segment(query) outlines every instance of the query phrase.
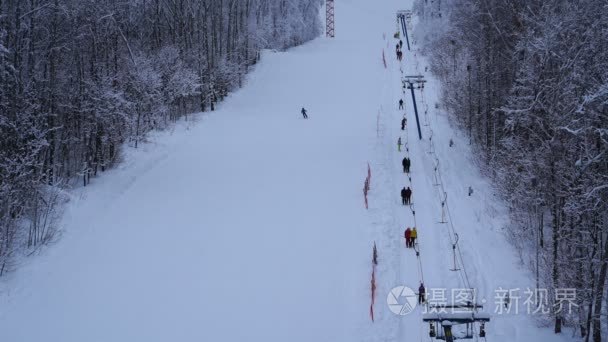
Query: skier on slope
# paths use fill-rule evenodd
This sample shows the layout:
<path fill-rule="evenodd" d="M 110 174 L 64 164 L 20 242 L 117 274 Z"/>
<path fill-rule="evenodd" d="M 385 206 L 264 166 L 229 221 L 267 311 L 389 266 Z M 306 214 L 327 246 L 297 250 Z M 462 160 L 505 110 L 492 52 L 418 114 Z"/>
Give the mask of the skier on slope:
<path fill-rule="evenodd" d="M 397 146 L 398 144 L 398 150 L 399 152 L 401 151 L 402 141 L 400 136 L 398 139 Z"/>
<path fill-rule="evenodd" d="M 405 205 L 406 205 L 407 201 L 406 202 L 407 195 L 407 191 L 405 187 L 403 187 L 403 189 L 401 191 L 402 204 Z"/>
<path fill-rule="evenodd" d="M 410 167 L 411 163 L 409 158 L 405 157 L 402 162 L 403 168 L 403 172 L 405 173 L 409 173 L 410 171 Z"/>
<path fill-rule="evenodd" d="M 413 228 L 410 233 L 410 247 L 414 247 L 416 241 L 415 241 L 417 237 L 417 232 L 416 227 L 413 227 Z"/>
<path fill-rule="evenodd" d="M 306 109 L 303 107 L 302 106 L 301 112 L 302 114 L 304 119 L 308 119 L 308 117 Z"/>
<path fill-rule="evenodd" d="M 401 122 L 401 130 L 404 130 L 405 128 L 406 122 L 406 118 L 404 117 Z"/>
<path fill-rule="evenodd" d="M 406 246 L 406 248 L 410 248 L 411 246 L 411 230 L 408 226 L 404 233 L 405 240 Z"/>
<path fill-rule="evenodd" d="M 418 288 L 419 293 L 419 297 L 418 302 L 419 304 L 423 304 L 425 301 L 425 288 L 423 284 L 424 283 L 421 283 L 419 289 Z"/>
<path fill-rule="evenodd" d="M 404 193 L 405 193 L 405 204 L 411 204 L 411 199 L 412 191 L 408 186 L 407 188 Z"/>
<path fill-rule="evenodd" d="M 400 40 L 399 43 L 400 48 L 402 48 L 403 44 L 402 40 Z"/>
<path fill-rule="evenodd" d="M 399 102 L 399 109 L 403 109 L 403 105 L 404 103 L 403 99 L 400 99 Z"/>

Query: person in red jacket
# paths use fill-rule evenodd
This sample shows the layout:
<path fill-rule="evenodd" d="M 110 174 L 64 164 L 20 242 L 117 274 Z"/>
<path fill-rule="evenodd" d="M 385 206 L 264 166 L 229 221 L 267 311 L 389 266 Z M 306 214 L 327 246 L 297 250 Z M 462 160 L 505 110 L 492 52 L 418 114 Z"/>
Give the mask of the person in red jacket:
<path fill-rule="evenodd" d="M 408 226 L 404 234 L 406 245 L 407 248 L 410 248 L 411 246 L 411 230 Z"/>

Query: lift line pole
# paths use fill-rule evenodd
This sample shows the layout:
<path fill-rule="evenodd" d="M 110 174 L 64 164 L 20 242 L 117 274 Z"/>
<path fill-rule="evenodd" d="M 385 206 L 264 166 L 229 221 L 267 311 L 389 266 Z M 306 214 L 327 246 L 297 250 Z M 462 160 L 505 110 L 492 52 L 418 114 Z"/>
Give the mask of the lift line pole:
<path fill-rule="evenodd" d="M 408 49 L 409 52 L 411 50 L 410 46 L 409 37 L 407 30 L 407 22 L 411 21 L 412 15 L 412 11 L 410 10 L 399 10 L 401 11 L 397 11 L 397 18 L 400 23 L 401 23 L 403 34 L 405 35 Z"/>
<path fill-rule="evenodd" d="M 408 82 L 409 86 L 408 87 L 411 91 L 412 98 L 414 107 L 415 115 L 417 126 L 419 136 L 419 140 L 422 140 L 421 130 L 420 126 L 418 113 L 413 84 L 414 83 Z"/>
<path fill-rule="evenodd" d="M 422 75 L 417 75 L 413 76 L 404 76 L 403 80 L 405 88 L 405 83 L 407 83 L 407 87 L 411 90 L 412 99 L 414 107 L 415 115 L 417 126 L 419 136 L 419 140 L 422 140 L 422 136 L 418 113 L 414 89 L 414 84 L 416 84 L 418 88 L 423 88 L 426 81 Z"/>
<path fill-rule="evenodd" d="M 406 37 L 406 39 L 408 50 L 409 51 L 411 50 L 410 47 L 409 39 L 405 20 L 405 16 L 403 15 L 401 15 L 401 22 L 405 37 Z"/>

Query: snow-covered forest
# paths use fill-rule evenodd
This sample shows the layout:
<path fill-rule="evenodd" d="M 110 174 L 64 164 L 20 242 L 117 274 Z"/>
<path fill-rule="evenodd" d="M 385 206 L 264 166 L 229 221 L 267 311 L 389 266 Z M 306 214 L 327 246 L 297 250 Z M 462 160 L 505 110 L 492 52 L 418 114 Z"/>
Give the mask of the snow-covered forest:
<path fill-rule="evenodd" d="M 301 342 L 454 341 L 606 341 L 608 333 L 608 8 L 605 0 L 338 0 L 0 0 L 0 332 L 6 341 L 142 341 Z"/>
<path fill-rule="evenodd" d="M 564 324 L 575 327 L 584 340 L 603 341 L 601 325 L 606 323 L 606 282 L 608 259 L 608 32 L 608 6 L 604 0 L 575 1 L 513 0 L 504 1 L 442 0 L 418 0 L 414 9 L 423 20 L 415 33 L 431 62 L 431 70 L 443 83 L 442 105 L 468 137 L 481 168 L 492 178 L 509 206 L 512 222 L 507 238 L 518 251 L 522 261 L 535 273 L 537 288 L 573 288 L 577 290 L 578 309 L 570 315 L 553 314 L 550 323 L 558 333 Z"/>
<path fill-rule="evenodd" d="M 212 110 L 230 91 L 242 85 L 244 76 L 259 57 L 261 49 L 284 49 L 301 44 L 319 35 L 321 27 L 319 20 L 320 0 L 168 0 L 107 1 L 79 0 L 0 0 L 0 276 L 11 267 L 9 260 L 18 251 L 29 251 L 54 238 L 56 228 L 53 222 L 62 197 L 60 189 L 75 182 L 86 186 L 90 178 L 110 167 L 119 159 L 121 146 L 126 143 L 136 147 L 149 131 L 166 127 L 179 118 L 193 112 Z"/>

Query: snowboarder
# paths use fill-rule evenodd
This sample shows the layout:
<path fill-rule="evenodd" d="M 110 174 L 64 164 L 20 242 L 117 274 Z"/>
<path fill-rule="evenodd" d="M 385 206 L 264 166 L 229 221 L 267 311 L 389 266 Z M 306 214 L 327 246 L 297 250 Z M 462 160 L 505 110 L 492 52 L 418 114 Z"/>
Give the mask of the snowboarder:
<path fill-rule="evenodd" d="M 399 102 L 399 109 L 403 109 L 403 105 L 404 103 L 403 99 L 400 99 Z"/>
<path fill-rule="evenodd" d="M 408 226 L 404 233 L 405 240 L 406 246 L 406 248 L 410 248 L 411 246 L 411 230 Z"/>
<path fill-rule="evenodd" d="M 304 119 L 308 119 L 308 117 L 306 109 L 303 106 L 301 112 L 302 114 Z"/>
<path fill-rule="evenodd" d="M 411 204 L 411 199 L 412 191 L 408 186 L 407 188 L 404 192 L 405 198 L 405 203 L 403 204 Z"/>
<path fill-rule="evenodd" d="M 424 283 L 421 283 L 419 289 L 418 288 L 419 294 L 419 298 L 418 302 L 419 304 L 423 304 L 425 301 L 425 288 L 423 284 Z"/>
<path fill-rule="evenodd" d="M 471 186 L 469 186 L 468 191 L 468 196 L 471 196 L 473 192 L 473 190 Z"/>
<path fill-rule="evenodd" d="M 407 195 L 407 191 L 405 187 L 403 187 L 403 189 L 401 191 L 402 204 L 405 205 L 406 205 L 407 201 L 406 202 Z"/>
<path fill-rule="evenodd" d="M 405 173 L 409 173 L 410 171 L 410 165 L 411 163 L 409 158 L 405 157 L 402 162 L 403 168 L 403 172 Z"/>
<path fill-rule="evenodd" d="M 413 227 L 413 228 L 410 233 L 410 247 L 414 247 L 416 241 L 415 241 L 417 237 L 417 232 L 416 227 Z"/>
<path fill-rule="evenodd" d="M 402 48 L 403 44 L 402 40 L 400 40 L 399 43 L 400 48 Z"/>
<path fill-rule="evenodd" d="M 402 144 L 401 138 L 400 136 L 398 139 L 397 146 L 398 144 L 398 150 L 400 153 Z"/>
<path fill-rule="evenodd" d="M 401 122 L 401 130 L 404 130 L 405 128 L 406 122 L 406 118 L 404 117 Z"/>

